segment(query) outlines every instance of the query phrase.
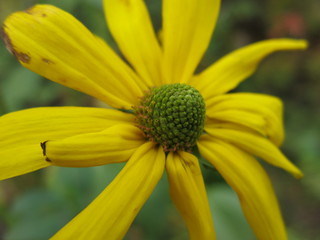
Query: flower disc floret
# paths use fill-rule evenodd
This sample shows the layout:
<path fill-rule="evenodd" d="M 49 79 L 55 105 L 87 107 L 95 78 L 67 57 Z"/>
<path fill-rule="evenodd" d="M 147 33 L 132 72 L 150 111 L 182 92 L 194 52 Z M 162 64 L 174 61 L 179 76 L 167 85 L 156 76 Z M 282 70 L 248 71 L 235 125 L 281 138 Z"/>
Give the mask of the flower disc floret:
<path fill-rule="evenodd" d="M 203 129 L 205 118 L 205 105 L 204 100 L 199 91 L 189 85 L 177 83 L 178 84 L 169 84 L 150 89 L 142 99 L 139 106 L 134 107 L 134 113 L 135 113 L 139 128 L 143 131 L 148 140 L 161 144 L 166 152 L 179 150 L 190 151 L 203 131 Z"/>

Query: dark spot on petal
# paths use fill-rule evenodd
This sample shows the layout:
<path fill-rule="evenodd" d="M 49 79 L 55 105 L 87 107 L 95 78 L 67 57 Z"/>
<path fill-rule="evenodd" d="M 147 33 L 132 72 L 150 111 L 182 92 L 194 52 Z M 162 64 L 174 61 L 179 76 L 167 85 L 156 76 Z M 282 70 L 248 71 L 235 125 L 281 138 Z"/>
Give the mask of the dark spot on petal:
<path fill-rule="evenodd" d="M 126 0 L 122 0 L 123 3 L 129 7 L 130 7 L 131 3 L 131 1 Z"/>
<path fill-rule="evenodd" d="M 38 11 L 34 11 L 34 7 L 30 7 L 32 8 L 27 8 L 29 9 L 24 10 L 24 12 L 31 15 L 34 15 L 40 12 Z M 43 13 L 39 16 L 43 17 L 47 17 L 47 14 L 45 13 Z"/>
<path fill-rule="evenodd" d="M 23 11 L 26 13 L 32 15 L 33 14 L 32 11 L 33 7 L 29 8 Z"/>
<path fill-rule="evenodd" d="M 6 25 L 2 26 L 0 34 L 1 34 L 1 38 L 2 38 L 5 45 L 8 51 L 15 56 L 16 56 L 16 58 L 22 62 L 27 63 L 29 63 L 31 59 L 31 58 L 28 54 L 21 52 L 17 52 L 14 47 L 11 40 L 5 30 L 5 26 Z"/>
<path fill-rule="evenodd" d="M 43 141 L 45 142 L 41 142 L 40 145 L 43 151 L 43 156 L 47 157 L 45 159 L 45 161 L 52 163 L 50 162 L 52 162 L 46 155 L 46 143 L 49 141 Z"/>
<path fill-rule="evenodd" d="M 7 49 L 10 53 L 14 54 L 14 51 L 12 43 L 8 35 L 5 31 L 5 25 L 3 25 L 1 29 L 1 37 Z"/>
<path fill-rule="evenodd" d="M 44 58 L 42 58 L 42 61 L 48 64 L 53 64 L 54 62 L 48 59 Z"/>
<path fill-rule="evenodd" d="M 28 63 L 30 62 L 31 58 L 28 54 L 22 52 L 18 52 L 14 51 L 13 53 L 21 62 Z"/>
<path fill-rule="evenodd" d="M 49 141 L 44 141 L 46 142 L 41 142 L 40 145 L 43 151 L 43 156 L 46 156 L 46 143 Z"/>

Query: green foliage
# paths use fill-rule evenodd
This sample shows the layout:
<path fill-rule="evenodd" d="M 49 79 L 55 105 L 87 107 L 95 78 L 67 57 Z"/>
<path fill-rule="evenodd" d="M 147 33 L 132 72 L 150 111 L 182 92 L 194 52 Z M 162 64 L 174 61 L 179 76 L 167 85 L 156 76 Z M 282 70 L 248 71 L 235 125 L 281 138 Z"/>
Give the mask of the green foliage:
<path fill-rule="evenodd" d="M 67 221 L 70 216 L 70 210 L 64 203 L 63 199 L 44 189 L 33 189 L 22 195 L 14 202 L 10 209 L 10 219 L 9 226 L 11 226 L 4 236 L 4 239 L 31 240 L 31 239 L 36 240 L 47 239 L 57 231 L 60 227 L 61 223 L 67 223 Z"/>
<path fill-rule="evenodd" d="M 240 204 L 238 199 L 235 193 L 230 187 L 225 184 L 215 184 L 217 185 L 210 186 L 207 190 L 209 201 L 212 208 L 212 214 L 213 216 L 218 239 L 238 240 L 240 235 L 242 239 L 254 239 L 254 236 L 242 212 Z"/>
<path fill-rule="evenodd" d="M 26 103 L 34 102 L 38 91 L 41 89 L 41 77 L 18 65 L 11 73 L 8 77 L 3 80 L 2 87 L 4 88 L 1 88 L 2 92 L 1 94 L 5 105 L 6 105 L 8 111 L 15 111 L 21 109 L 26 106 Z M 26 87 L 21 87 L 22 84 Z"/>

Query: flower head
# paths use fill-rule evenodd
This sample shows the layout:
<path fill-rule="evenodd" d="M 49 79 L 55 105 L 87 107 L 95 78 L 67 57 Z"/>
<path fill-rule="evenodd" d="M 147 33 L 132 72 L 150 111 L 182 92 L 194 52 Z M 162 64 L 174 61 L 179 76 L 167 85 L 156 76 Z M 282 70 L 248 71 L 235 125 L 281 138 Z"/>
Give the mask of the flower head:
<path fill-rule="evenodd" d="M 48 107 L 23 110 L 5 115 L 0 118 L 0 169 L 1 180 L 53 165 L 68 167 L 87 167 L 119 162 L 127 162 L 124 168 L 107 188 L 85 209 L 55 235 L 51 239 L 122 239 L 140 209 L 148 198 L 165 170 L 169 179 L 171 197 L 184 219 L 188 228 L 190 239 L 215 239 L 213 224 L 202 176 L 197 158 L 192 152 L 197 147 L 202 156 L 217 169 L 238 195 L 245 215 L 258 239 L 286 239 L 286 233 L 278 205 L 269 178 L 255 157 L 259 157 L 271 164 L 284 169 L 299 178 L 303 175 L 278 149 L 284 138 L 282 119 L 282 102 L 277 98 L 267 95 L 248 93 L 227 93 L 254 72 L 261 60 L 268 55 L 279 50 L 305 49 L 307 44 L 302 40 L 279 39 L 262 41 L 242 48 L 229 54 L 198 74 L 193 74 L 209 43 L 217 19 L 220 0 L 163 0 L 162 40 L 160 44 L 153 29 L 145 4 L 142 0 L 104 0 L 104 7 L 109 28 L 120 49 L 130 66 L 123 61 L 104 41 L 94 35 L 72 16 L 62 10 L 50 5 L 38 5 L 23 12 L 14 13 L 5 20 L 2 31 L 4 41 L 9 51 L 14 54 L 22 65 L 51 80 L 90 95 L 110 105 L 113 109 L 78 107 Z"/>
<path fill-rule="evenodd" d="M 166 84 L 156 88 L 152 88 L 142 99 L 139 106 L 135 107 L 134 113 L 138 122 L 138 126 L 143 132 L 147 140 L 155 142 L 161 145 L 165 152 L 176 151 L 180 150 L 187 151 L 191 151 L 191 148 L 195 145 L 197 140 L 202 135 L 205 118 L 205 103 L 200 93 L 190 85 L 177 83 L 175 84 Z"/>

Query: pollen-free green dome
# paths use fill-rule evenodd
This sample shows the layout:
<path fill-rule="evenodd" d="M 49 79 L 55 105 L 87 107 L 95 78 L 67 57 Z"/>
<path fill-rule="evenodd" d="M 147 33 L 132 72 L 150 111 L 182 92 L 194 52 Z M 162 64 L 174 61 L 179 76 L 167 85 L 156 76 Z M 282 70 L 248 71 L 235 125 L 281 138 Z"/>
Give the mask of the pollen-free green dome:
<path fill-rule="evenodd" d="M 146 138 L 162 145 L 165 151 L 175 151 L 179 150 L 190 151 L 203 131 L 205 116 L 205 104 L 202 96 L 196 89 L 189 85 L 177 83 L 178 84 L 171 84 L 163 85 L 160 87 L 150 89 L 150 90 L 142 99 L 139 106 L 134 107 L 134 112 L 136 116 L 139 128 L 144 132 Z"/>

